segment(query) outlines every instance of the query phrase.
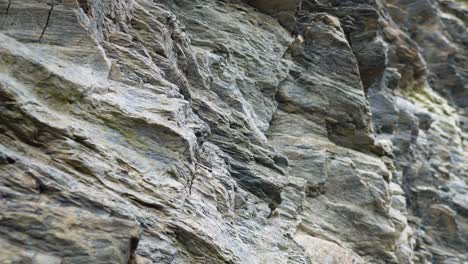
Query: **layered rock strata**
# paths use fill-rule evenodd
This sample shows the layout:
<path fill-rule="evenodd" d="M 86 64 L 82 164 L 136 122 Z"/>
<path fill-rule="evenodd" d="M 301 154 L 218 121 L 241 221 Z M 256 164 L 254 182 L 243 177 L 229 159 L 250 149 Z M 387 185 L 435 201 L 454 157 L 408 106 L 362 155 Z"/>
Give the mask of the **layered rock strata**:
<path fill-rule="evenodd" d="M 468 9 L 466 3 L 443 0 L 286 0 L 280 1 L 242 0 L 0 0 L 0 263 L 406 263 L 464 263 L 468 261 L 468 142 Z"/>

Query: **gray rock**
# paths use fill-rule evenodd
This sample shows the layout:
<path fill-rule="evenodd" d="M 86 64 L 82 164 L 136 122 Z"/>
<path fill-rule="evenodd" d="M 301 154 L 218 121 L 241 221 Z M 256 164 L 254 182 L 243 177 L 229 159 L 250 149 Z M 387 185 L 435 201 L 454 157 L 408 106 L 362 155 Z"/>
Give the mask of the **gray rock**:
<path fill-rule="evenodd" d="M 463 263 L 467 261 L 468 199 L 468 115 L 466 5 L 444 0 L 275 1 L 207 0 L 78 0 L 0 0 L 0 213 L 0 263 L 435 263 Z"/>

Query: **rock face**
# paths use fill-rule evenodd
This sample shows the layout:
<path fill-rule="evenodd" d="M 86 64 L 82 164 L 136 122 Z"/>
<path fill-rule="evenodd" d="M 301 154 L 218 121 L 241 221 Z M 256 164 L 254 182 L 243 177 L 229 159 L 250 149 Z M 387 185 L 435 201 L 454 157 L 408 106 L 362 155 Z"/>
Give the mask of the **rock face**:
<path fill-rule="evenodd" d="M 431 0 L 279 0 L 0 0 L 0 263 L 233 263 L 468 263 L 468 9 L 465 1 Z"/>

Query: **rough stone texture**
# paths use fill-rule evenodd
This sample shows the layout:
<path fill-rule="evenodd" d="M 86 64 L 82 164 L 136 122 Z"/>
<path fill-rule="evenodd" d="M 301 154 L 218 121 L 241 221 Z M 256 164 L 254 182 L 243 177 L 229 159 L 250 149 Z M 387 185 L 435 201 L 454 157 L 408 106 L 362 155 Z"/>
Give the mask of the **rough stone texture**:
<path fill-rule="evenodd" d="M 276 0 L 0 0 L 0 263 L 292 263 L 468 263 L 468 9 L 465 1 L 431 0 Z"/>

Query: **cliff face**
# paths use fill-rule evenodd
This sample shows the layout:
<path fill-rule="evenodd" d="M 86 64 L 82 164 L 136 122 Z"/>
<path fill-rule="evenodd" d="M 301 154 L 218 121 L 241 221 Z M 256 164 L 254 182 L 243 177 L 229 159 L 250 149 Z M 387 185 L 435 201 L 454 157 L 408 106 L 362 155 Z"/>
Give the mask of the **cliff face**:
<path fill-rule="evenodd" d="M 443 0 L 274 0 L 0 0 L 0 263 L 350 263 L 466 263 L 468 259 L 468 9 L 466 3 Z"/>

